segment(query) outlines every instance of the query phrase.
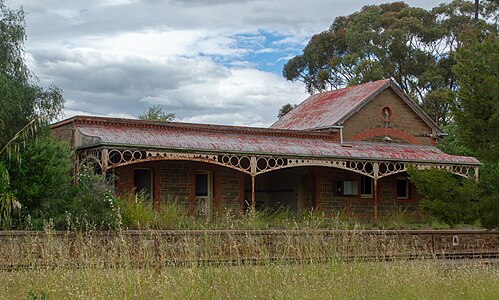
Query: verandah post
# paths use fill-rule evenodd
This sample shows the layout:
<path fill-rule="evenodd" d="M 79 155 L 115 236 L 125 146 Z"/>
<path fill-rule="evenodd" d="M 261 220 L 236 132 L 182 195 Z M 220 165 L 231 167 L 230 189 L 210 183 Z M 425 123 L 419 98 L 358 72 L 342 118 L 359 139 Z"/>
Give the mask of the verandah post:
<path fill-rule="evenodd" d="M 250 160 L 250 169 L 252 181 L 251 203 L 252 211 L 255 212 L 255 181 L 257 166 L 257 158 L 255 157 L 251 157 Z"/>
<path fill-rule="evenodd" d="M 374 196 L 374 219 L 376 223 L 378 220 L 378 198 L 377 185 L 378 181 L 376 177 L 374 180 L 374 192 L 373 190 Z"/>
<path fill-rule="evenodd" d="M 374 219 L 376 223 L 378 220 L 378 186 L 379 168 L 379 164 L 378 162 L 374 162 L 373 165 L 373 184 L 374 192 L 373 190 L 374 200 Z"/>
<path fill-rule="evenodd" d="M 105 177 L 109 167 L 109 153 L 108 149 L 102 149 L 101 154 L 101 171 L 103 176 Z"/>
<path fill-rule="evenodd" d="M 252 188 L 251 199 L 251 203 L 252 211 L 255 212 L 255 175 L 251 175 L 252 183 Z"/>

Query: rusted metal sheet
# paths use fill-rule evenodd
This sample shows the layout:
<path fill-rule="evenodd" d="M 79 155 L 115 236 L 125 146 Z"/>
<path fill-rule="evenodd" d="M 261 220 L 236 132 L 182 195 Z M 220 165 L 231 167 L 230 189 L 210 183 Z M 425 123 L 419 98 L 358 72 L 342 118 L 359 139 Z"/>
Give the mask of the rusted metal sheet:
<path fill-rule="evenodd" d="M 382 90 L 390 85 L 390 79 L 387 79 L 327 92 L 319 93 L 311 96 L 304 101 L 297 107 L 273 124 L 271 128 L 303 130 L 309 129 L 329 127 L 336 124 L 369 97 Z"/>
<path fill-rule="evenodd" d="M 462 164 L 479 164 L 478 160 L 472 157 L 456 156 L 449 155 L 432 146 L 382 143 L 358 142 L 351 142 L 342 145 L 336 140 L 323 135 L 286 130 L 258 129 L 243 128 L 226 126 L 215 127 L 208 125 L 196 124 L 167 123 L 163 125 L 139 126 L 136 120 L 133 125 L 124 120 L 106 123 L 104 118 L 99 118 L 100 122 L 90 122 L 76 123 L 77 130 L 83 135 L 93 139 L 82 139 L 92 141 L 92 145 L 81 145 L 81 147 L 94 146 L 96 138 L 102 144 L 127 147 L 162 148 L 229 153 L 243 153 L 260 155 L 267 154 L 287 156 L 310 157 L 322 158 L 326 157 L 378 160 L 449 163 Z"/>

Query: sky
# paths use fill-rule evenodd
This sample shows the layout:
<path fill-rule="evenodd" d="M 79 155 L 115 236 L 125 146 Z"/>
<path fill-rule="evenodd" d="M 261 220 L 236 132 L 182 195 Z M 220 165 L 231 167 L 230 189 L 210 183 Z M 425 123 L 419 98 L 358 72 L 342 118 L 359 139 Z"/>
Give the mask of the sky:
<path fill-rule="evenodd" d="M 350 14 L 361 9 L 364 5 L 385 3 L 390 1 L 337 0 L 120 0 L 6 0 L 5 4 L 11 8 L 24 7 L 27 22 L 26 61 L 42 86 L 53 84 L 62 89 L 65 100 L 64 116 L 89 115 L 134 118 L 154 105 L 161 105 L 164 111 L 175 113 L 178 121 L 186 122 L 267 127 L 276 121 L 279 108 L 288 103 L 296 104 L 309 97 L 302 83 L 286 81 L 282 76 L 282 67 L 292 56 L 299 55 L 313 34 L 326 30 L 336 17 Z M 437 4 L 431 0 L 412 0 L 405 3 L 429 9 Z"/>

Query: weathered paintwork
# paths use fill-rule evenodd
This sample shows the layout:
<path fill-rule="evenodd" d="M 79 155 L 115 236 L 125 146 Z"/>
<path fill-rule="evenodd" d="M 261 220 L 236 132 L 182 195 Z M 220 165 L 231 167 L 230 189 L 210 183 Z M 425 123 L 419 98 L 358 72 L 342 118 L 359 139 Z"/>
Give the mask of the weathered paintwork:
<path fill-rule="evenodd" d="M 76 146 L 83 147 L 105 145 L 128 147 L 160 148 L 227 153 L 261 154 L 267 154 L 298 157 L 326 158 L 352 158 L 356 159 L 443 163 L 460 164 L 480 164 L 474 157 L 456 156 L 449 155 L 432 146 L 385 143 L 351 142 L 341 145 L 334 133 L 319 133 L 291 130 L 227 126 L 218 126 L 199 124 L 189 124 L 174 122 L 156 122 L 95 117 L 76 117 L 67 121 L 72 121 L 78 132 L 93 144 L 82 144 Z M 53 127 L 60 126 L 56 123 Z"/>
<path fill-rule="evenodd" d="M 326 128 L 335 125 L 346 116 L 354 110 L 366 100 L 382 90 L 390 86 L 390 79 L 386 79 L 336 90 L 316 94 L 311 96 L 304 101 L 297 107 L 281 118 L 270 127 L 273 128 L 303 130 L 321 128 Z"/>

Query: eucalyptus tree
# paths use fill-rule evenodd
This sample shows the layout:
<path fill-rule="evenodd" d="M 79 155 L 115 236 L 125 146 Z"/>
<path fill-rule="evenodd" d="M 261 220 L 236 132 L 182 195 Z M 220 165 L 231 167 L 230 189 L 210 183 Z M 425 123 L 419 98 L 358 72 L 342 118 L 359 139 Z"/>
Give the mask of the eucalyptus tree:
<path fill-rule="evenodd" d="M 13 193 L 10 189 L 10 176 L 5 163 L 15 157 L 40 125 L 46 124 L 52 119 L 60 115 L 64 102 L 60 89 L 54 86 L 44 88 L 38 85 L 38 81 L 26 65 L 24 43 L 26 39 L 26 31 L 25 13 L 22 9 L 11 9 L 5 5 L 5 0 L 0 0 L 0 128 L 0 227 L 6 228 L 10 223 L 10 214 L 13 206 L 18 206 Z"/>
<path fill-rule="evenodd" d="M 157 105 L 150 107 L 149 108 L 146 112 L 139 114 L 138 118 L 142 120 L 146 120 L 165 121 L 163 122 L 170 121 L 174 121 L 176 117 L 176 113 L 169 113 L 165 112 L 161 106 Z"/>
<path fill-rule="evenodd" d="M 422 106 L 427 113 L 440 124 L 446 124 L 451 120 L 450 109 L 456 99 L 455 93 L 458 88 L 452 69 L 455 63 L 454 53 L 463 43 L 463 35 L 473 28 L 479 27 L 482 32 L 497 32 L 497 4 L 493 1 L 483 1 L 480 6 L 480 14 L 482 18 L 476 21 L 474 17 L 476 8 L 473 2 L 459 0 L 439 5 L 430 10 L 410 6 L 401 2 L 365 6 L 361 10 L 350 15 L 337 17 L 328 29 L 313 36 L 301 54 L 290 59 L 283 68 L 283 75 L 287 80 L 303 82 L 309 94 L 386 78 L 391 78 L 411 97 Z"/>

